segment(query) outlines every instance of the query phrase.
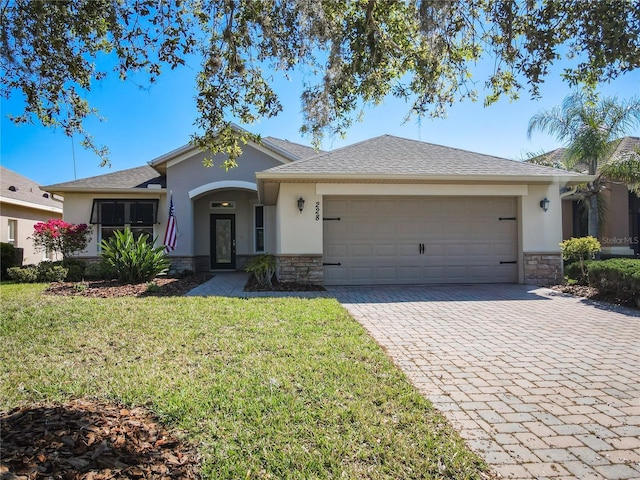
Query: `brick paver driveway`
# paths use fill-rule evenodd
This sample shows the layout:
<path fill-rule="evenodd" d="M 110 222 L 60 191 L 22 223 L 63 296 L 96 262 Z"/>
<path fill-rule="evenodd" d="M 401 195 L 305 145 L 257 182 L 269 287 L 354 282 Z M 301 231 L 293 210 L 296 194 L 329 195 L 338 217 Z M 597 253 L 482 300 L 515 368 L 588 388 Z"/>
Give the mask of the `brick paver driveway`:
<path fill-rule="evenodd" d="M 520 285 L 491 285 L 487 286 L 406 287 L 334 287 L 329 290 L 375 338 L 423 394 L 445 413 L 474 449 L 505 478 L 575 478 L 640 479 L 640 314 L 625 309 L 611 309 L 574 298 L 558 295 L 549 290 Z"/>

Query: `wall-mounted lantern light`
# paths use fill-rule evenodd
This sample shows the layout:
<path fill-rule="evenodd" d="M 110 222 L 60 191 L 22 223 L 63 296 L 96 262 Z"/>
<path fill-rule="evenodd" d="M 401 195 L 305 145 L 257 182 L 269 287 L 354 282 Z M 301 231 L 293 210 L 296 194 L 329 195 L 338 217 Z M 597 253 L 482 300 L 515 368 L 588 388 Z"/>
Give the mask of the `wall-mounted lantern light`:
<path fill-rule="evenodd" d="M 545 197 L 544 199 L 540 201 L 540 207 L 544 210 L 542 211 L 547 212 L 549 207 L 550 201 Z"/>
<path fill-rule="evenodd" d="M 300 212 L 301 214 L 304 208 L 305 201 L 301 196 L 297 201 L 297 205 Z"/>

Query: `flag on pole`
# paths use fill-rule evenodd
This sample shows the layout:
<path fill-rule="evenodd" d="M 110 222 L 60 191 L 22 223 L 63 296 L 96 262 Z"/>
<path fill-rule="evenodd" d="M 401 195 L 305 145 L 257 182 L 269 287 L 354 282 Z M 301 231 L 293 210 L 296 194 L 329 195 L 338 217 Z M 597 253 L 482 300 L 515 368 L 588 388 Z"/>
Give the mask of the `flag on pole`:
<path fill-rule="evenodd" d="M 167 253 L 176 249 L 177 243 L 177 224 L 174 207 L 172 194 L 171 193 L 169 209 L 169 214 L 164 238 L 164 242 L 165 249 Z"/>

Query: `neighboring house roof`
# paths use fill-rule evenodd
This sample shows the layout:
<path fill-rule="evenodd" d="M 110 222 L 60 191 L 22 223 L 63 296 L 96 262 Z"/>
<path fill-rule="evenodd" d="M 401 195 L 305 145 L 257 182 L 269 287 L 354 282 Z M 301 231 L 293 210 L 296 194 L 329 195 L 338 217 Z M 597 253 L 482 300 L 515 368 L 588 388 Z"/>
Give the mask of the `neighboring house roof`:
<path fill-rule="evenodd" d="M 621 159 L 632 153 L 640 150 L 640 138 L 638 137 L 626 136 L 612 142 L 615 147 L 609 158 L 616 159 Z M 561 165 L 567 150 L 566 148 L 558 148 L 556 149 L 531 158 L 528 162 L 547 165 Z M 583 163 L 578 163 L 573 169 L 573 171 L 580 172 L 587 172 L 589 167 Z"/>
<path fill-rule="evenodd" d="M 139 191 L 142 189 L 155 189 L 166 188 L 166 178 L 149 165 L 143 166 L 86 178 L 74 181 L 40 187 L 44 190 L 50 192 L 81 192 L 85 191 L 98 192 L 120 192 Z"/>
<path fill-rule="evenodd" d="M 562 161 L 566 152 L 566 148 L 561 147 L 556 149 L 549 152 L 543 153 L 527 160 L 528 163 L 532 163 L 540 165 L 544 165 L 554 167 L 562 165 Z"/>
<path fill-rule="evenodd" d="M 4 167 L 0 167 L 0 202 L 32 208 L 40 210 L 58 213 L 62 213 L 62 202 L 52 198 L 51 195 L 40 190 L 40 186 L 32 180 Z"/>
<path fill-rule="evenodd" d="M 625 136 L 617 141 L 619 142 L 612 155 L 615 159 L 616 157 L 621 158 L 633 152 L 638 152 L 640 149 L 640 137 Z"/>
<path fill-rule="evenodd" d="M 427 178 L 438 177 L 451 178 L 484 176 L 491 177 L 547 177 L 564 175 L 572 177 L 580 174 L 537 165 L 409 139 L 388 135 L 378 137 L 292 163 L 272 168 L 261 173 L 260 176 L 298 175 L 331 176 L 387 177 L 392 176 L 413 178 L 420 177 Z"/>

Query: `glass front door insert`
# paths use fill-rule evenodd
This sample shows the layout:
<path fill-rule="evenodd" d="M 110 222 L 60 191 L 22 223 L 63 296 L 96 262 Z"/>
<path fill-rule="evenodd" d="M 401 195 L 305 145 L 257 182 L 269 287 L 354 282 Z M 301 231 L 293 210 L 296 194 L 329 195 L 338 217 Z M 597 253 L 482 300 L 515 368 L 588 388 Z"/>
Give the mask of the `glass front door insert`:
<path fill-rule="evenodd" d="M 235 215 L 225 214 L 211 214 L 211 269 L 235 269 Z"/>

